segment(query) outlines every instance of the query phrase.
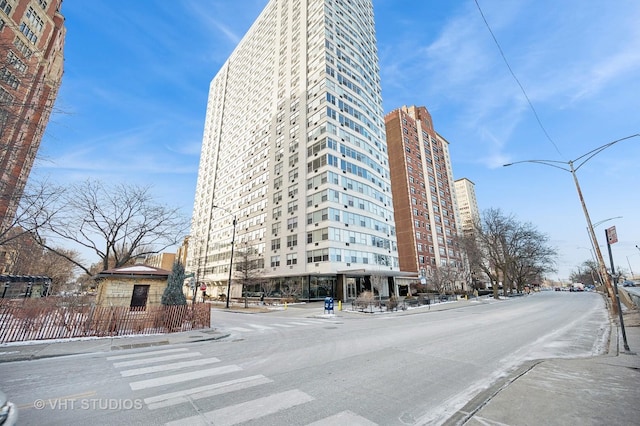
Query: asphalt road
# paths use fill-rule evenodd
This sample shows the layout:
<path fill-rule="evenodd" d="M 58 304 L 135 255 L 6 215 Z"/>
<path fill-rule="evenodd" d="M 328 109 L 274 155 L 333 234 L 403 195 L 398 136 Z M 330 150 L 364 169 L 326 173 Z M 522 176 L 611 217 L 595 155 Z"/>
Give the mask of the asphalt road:
<path fill-rule="evenodd" d="M 0 386 L 20 408 L 21 425 L 202 424 L 293 425 L 378 424 L 382 425 L 439 424 L 453 414 L 475 395 L 529 359 L 556 357 L 570 358 L 592 356 L 604 351 L 608 329 L 607 313 L 601 297 L 594 293 L 545 292 L 504 301 L 488 301 L 446 311 L 412 311 L 398 315 L 362 315 L 342 313 L 330 318 L 316 318 L 310 309 L 250 315 L 214 310 L 213 321 L 216 327 L 230 331 L 230 337 L 222 341 L 195 343 L 0 364 Z"/>

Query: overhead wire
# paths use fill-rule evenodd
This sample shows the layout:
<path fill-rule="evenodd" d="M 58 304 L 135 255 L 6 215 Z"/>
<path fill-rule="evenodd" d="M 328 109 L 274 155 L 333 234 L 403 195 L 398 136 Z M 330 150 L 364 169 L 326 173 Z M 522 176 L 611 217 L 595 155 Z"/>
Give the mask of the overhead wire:
<path fill-rule="evenodd" d="M 499 51 L 501 56 L 507 67 L 510 73 L 518 85 L 535 117 L 536 121 L 548 140 L 549 140 L 557 152 L 562 156 L 562 154 L 556 144 L 550 136 L 544 126 L 535 108 L 523 86 L 515 74 L 506 57 L 503 50 L 500 45 L 485 16 L 480 5 L 479 6 L 478 0 L 474 0 L 475 3 L 483 20 L 495 43 Z"/>

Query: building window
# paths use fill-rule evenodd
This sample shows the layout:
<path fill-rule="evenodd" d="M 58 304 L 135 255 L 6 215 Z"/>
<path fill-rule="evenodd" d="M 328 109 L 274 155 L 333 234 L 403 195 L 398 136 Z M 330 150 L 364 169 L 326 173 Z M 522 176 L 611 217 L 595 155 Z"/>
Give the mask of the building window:
<path fill-rule="evenodd" d="M 287 236 L 287 247 L 293 247 L 297 246 L 297 235 L 290 235 L 292 236 Z"/>
<path fill-rule="evenodd" d="M 278 255 L 274 256 L 271 256 L 271 267 L 276 267 L 280 266 L 280 256 Z"/>
<path fill-rule="evenodd" d="M 280 238 L 276 239 L 273 239 L 271 242 L 271 250 L 276 250 L 280 249 Z"/>
<path fill-rule="evenodd" d="M 287 264 L 288 265 L 293 265 L 297 264 L 297 254 L 295 253 L 290 253 L 292 254 L 287 254 L 286 258 Z"/>
<path fill-rule="evenodd" d="M 272 218 L 275 219 L 277 219 L 281 217 L 282 213 L 282 210 L 280 206 L 273 208 Z"/>
<path fill-rule="evenodd" d="M 29 41 L 34 44 L 37 42 L 38 37 L 32 29 L 28 26 L 26 22 L 22 22 L 19 27 L 20 32 L 22 32 Z"/>
<path fill-rule="evenodd" d="M 293 217 L 295 218 L 289 218 L 287 221 L 287 229 L 289 230 L 293 230 L 297 228 L 298 226 L 298 222 L 297 217 Z"/>
<path fill-rule="evenodd" d="M 0 0 L 0 10 L 4 11 L 7 15 L 9 15 L 12 9 L 12 5 L 10 4 L 8 0 Z M 1 29 L 2 29 L 1 25 L 0 28 Z"/>
<path fill-rule="evenodd" d="M 281 228 L 280 222 L 279 222 L 272 224 L 272 234 L 277 236 L 280 231 L 280 226 Z"/>

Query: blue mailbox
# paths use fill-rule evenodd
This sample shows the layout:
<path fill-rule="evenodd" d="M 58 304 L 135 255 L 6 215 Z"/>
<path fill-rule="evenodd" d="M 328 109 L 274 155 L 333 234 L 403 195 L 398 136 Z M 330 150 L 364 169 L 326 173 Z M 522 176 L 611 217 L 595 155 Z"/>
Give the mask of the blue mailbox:
<path fill-rule="evenodd" d="M 333 312 L 334 310 L 334 301 L 332 297 L 325 297 L 324 302 L 324 310 L 328 312 Z"/>

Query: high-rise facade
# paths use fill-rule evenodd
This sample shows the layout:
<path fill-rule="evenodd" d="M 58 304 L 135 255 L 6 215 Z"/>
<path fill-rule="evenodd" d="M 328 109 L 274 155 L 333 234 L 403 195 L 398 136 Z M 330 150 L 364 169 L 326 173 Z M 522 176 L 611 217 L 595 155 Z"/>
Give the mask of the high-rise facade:
<path fill-rule="evenodd" d="M 456 217 L 456 207 L 452 172 L 448 147 L 449 143 L 435 131 L 430 113 L 422 106 L 404 106 L 387 114 L 385 118 L 396 226 L 398 238 L 398 249 L 401 270 L 427 276 L 432 269 L 442 267 L 462 270 L 464 265 L 457 239 L 459 233 Z"/>
<path fill-rule="evenodd" d="M 235 265 L 251 263 L 252 269 L 261 271 L 260 279 L 270 281 L 278 293 L 284 294 L 296 287 L 303 297 L 312 299 L 332 295 L 340 299 L 349 299 L 372 287 L 372 276 L 386 278 L 380 292 L 384 295 L 392 290 L 393 276 L 399 273 L 399 268 L 373 13 L 372 0 L 333 1 L 329 0 L 271 0 L 212 81 L 209 95 L 188 253 L 187 269 L 195 272 L 198 281 L 206 284 L 208 294 L 225 293 L 232 254 Z M 233 284 L 231 297 L 240 296 L 241 288 Z M 243 272 L 234 267 L 233 278 L 238 281 Z"/>
<path fill-rule="evenodd" d="M 461 178 L 454 181 L 456 196 L 458 203 L 458 210 L 460 214 L 462 231 L 464 235 L 471 235 L 474 229 L 474 224 L 478 221 L 480 217 L 475 190 L 475 184 L 470 180 L 466 178 Z"/>
<path fill-rule="evenodd" d="M 61 82 L 63 70 L 63 51 L 65 36 L 64 18 L 60 11 L 62 0 L 0 0 L 0 230 L 10 226 L 33 164 Z"/>

